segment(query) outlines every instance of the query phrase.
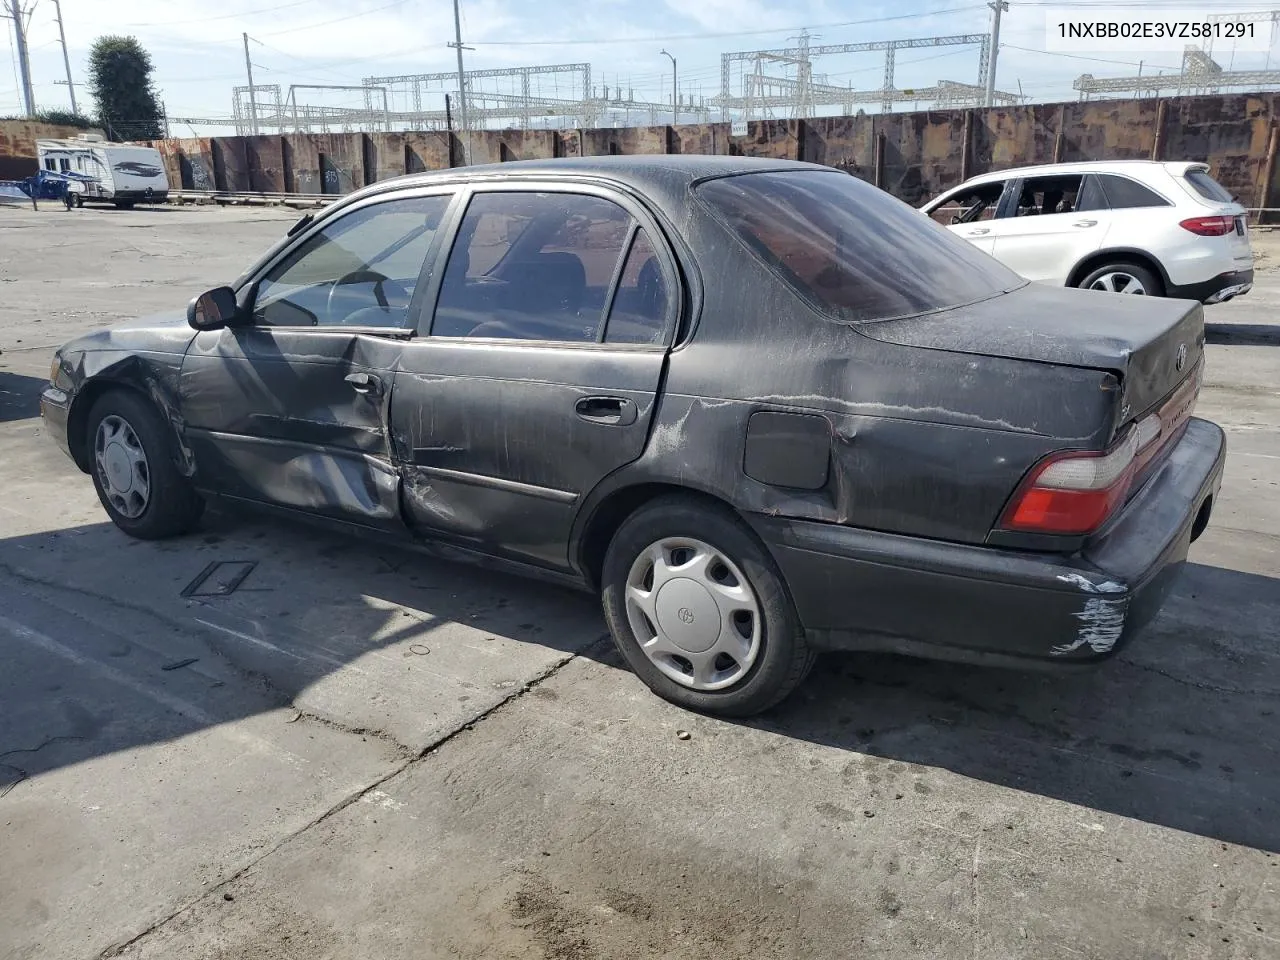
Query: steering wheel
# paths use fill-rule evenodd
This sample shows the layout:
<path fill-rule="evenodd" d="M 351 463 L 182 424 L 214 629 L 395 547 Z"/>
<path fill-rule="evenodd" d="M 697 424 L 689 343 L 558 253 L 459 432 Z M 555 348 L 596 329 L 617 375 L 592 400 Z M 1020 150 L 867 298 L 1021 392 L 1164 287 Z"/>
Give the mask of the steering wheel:
<path fill-rule="evenodd" d="M 340 305 L 334 301 L 340 301 L 339 291 L 340 287 L 363 283 L 372 283 L 374 295 L 377 305 L 389 313 L 391 309 L 388 293 L 398 301 L 397 306 L 408 306 L 412 296 L 404 285 L 374 270 L 363 269 L 350 272 L 335 281 L 329 293 L 326 306 L 327 315 L 331 323 L 337 318 Z"/>

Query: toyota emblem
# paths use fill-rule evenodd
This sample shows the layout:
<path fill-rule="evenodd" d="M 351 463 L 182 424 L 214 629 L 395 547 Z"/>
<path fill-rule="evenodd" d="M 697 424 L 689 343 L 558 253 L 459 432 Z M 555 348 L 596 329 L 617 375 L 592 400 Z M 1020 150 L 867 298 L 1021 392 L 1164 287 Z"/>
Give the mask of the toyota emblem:
<path fill-rule="evenodd" d="M 681 622 L 688 624 L 692 624 L 695 619 L 694 613 L 688 607 L 682 607 L 677 611 L 677 615 Z"/>
<path fill-rule="evenodd" d="M 1175 368 L 1177 372 L 1181 372 L 1184 368 L 1187 360 L 1188 351 L 1185 343 L 1181 343 L 1178 348 L 1175 360 Z"/>

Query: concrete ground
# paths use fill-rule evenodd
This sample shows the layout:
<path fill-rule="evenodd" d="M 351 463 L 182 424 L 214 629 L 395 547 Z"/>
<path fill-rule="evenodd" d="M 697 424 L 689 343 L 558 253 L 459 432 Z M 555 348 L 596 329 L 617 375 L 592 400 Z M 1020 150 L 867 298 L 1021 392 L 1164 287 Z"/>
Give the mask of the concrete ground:
<path fill-rule="evenodd" d="M 591 598 L 251 517 L 211 515 L 198 534 L 170 543 L 131 542 L 108 523 L 89 482 L 43 435 L 35 404 L 54 346 L 86 329 L 167 307 L 237 273 L 297 215 L 268 209 L 60 210 L 0 209 L 0 814 L 0 957 L 16 959 L 273 958 L 842 958 L 1280 958 L 1280 334 L 1280 243 L 1261 237 L 1258 287 L 1241 301 L 1209 309 L 1209 378 L 1197 412 L 1224 425 L 1231 447 L 1220 506 L 1153 630 L 1096 673 L 1039 677 L 881 656 L 826 657 L 790 702 L 750 724 L 700 718 L 659 702 L 619 665 Z M 182 595 L 214 561 L 255 565 L 230 596 Z"/>

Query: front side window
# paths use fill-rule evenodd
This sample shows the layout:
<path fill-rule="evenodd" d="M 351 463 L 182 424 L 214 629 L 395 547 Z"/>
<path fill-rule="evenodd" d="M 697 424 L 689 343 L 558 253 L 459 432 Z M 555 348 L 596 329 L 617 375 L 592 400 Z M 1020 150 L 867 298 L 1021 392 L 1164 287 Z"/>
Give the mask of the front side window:
<path fill-rule="evenodd" d="M 696 190 L 713 214 L 762 258 L 787 283 L 818 306 L 844 320 L 856 322 L 888 319 L 934 311 L 991 298 L 1027 282 L 992 258 L 911 207 L 853 176 L 837 172 L 753 173 L 707 181 Z"/>
<path fill-rule="evenodd" d="M 599 197 L 556 192 L 484 192 L 471 200 L 448 260 L 431 330 L 433 336 L 467 337 L 592 343 L 600 339 L 607 297 L 633 221 L 629 213 L 616 203 Z"/>
<path fill-rule="evenodd" d="M 1005 180 L 991 183 L 985 183 L 956 193 L 930 212 L 935 221 L 946 224 L 963 224 L 994 219 L 1005 187 Z"/>
<path fill-rule="evenodd" d="M 257 323 L 275 326 L 348 326 L 402 328 L 412 325 L 408 309 L 433 238 L 451 197 L 439 195 L 390 200 L 343 213 L 301 244 L 268 272 L 258 284 L 254 302 L 254 316 Z"/>

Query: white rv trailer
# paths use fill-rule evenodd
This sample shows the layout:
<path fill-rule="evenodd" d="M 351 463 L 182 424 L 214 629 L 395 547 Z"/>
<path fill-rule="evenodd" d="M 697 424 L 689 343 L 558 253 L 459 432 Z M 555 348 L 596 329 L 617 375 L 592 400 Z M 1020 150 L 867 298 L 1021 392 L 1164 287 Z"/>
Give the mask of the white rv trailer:
<path fill-rule="evenodd" d="M 136 203 L 166 202 L 169 186 L 162 158 L 155 148 L 135 145 L 107 142 L 100 135 L 83 134 L 73 139 L 36 140 L 38 160 L 43 169 L 53 172 L 82 174 L 97 178 L 96 182 L 73 185 L 77 201 L 96 201 L 113 203 L 119 208 L 130 208 Z"/>

